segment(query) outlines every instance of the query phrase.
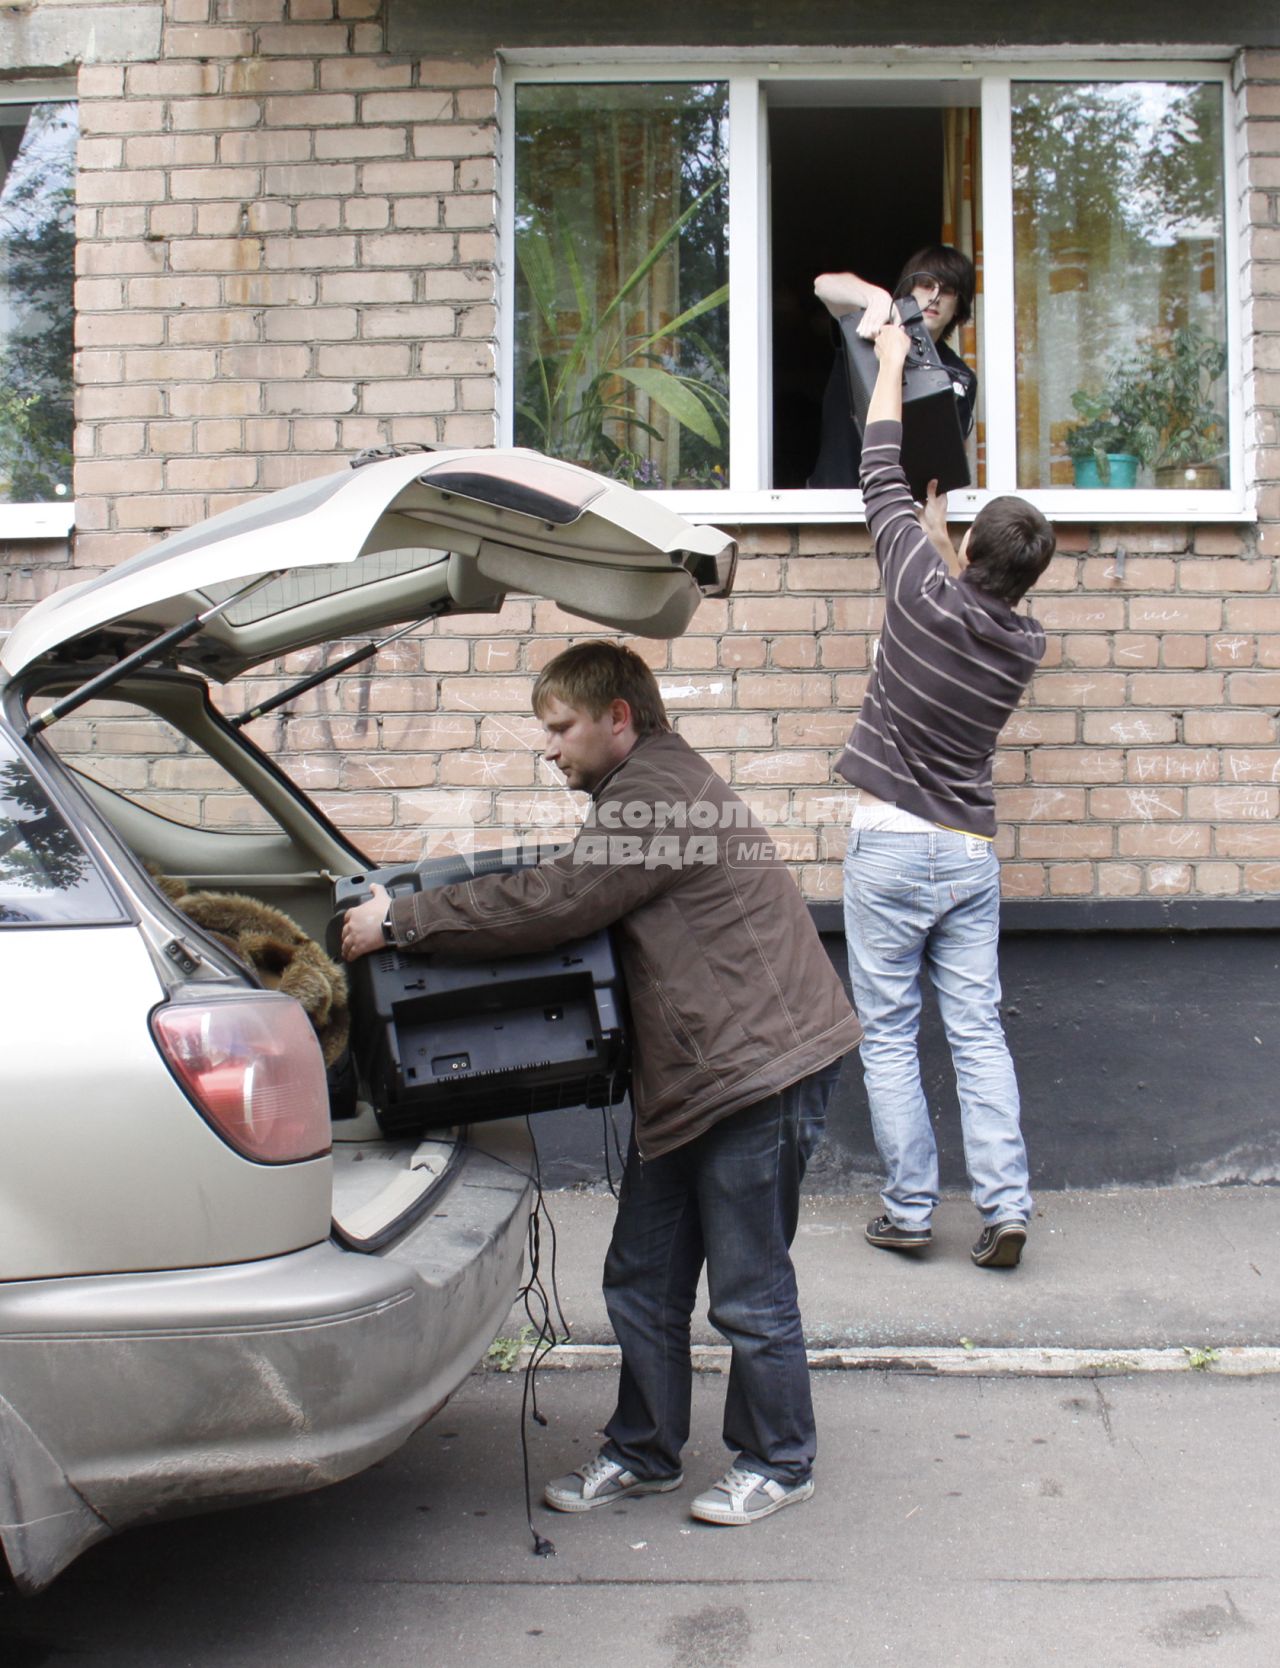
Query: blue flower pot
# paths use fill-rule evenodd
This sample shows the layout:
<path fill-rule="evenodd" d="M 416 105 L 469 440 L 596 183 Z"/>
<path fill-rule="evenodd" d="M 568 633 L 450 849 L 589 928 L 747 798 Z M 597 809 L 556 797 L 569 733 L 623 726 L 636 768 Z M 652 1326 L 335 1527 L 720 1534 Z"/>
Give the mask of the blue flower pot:
<path fill-rule="evenodd" d="M 1097 459 L 1092 455 L 1073 459 L 1074 483 L 1077 489 L 1097 489 L 1101 488 L 1130 489 L 1136 485 L 1137 473 L 1141 460 L 1135 454 L 1107 454 L 1109 470 L 1109 480 L 1103 480 L 1099 473 Z"/>

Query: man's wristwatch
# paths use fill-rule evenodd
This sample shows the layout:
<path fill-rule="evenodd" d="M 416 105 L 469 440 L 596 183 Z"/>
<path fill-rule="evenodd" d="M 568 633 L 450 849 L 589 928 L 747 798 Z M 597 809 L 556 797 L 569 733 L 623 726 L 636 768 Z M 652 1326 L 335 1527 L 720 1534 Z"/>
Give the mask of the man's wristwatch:
<path fill-rule="evenodd" d="M 391 920 L 391 907 L 389 903 L 387 913 L 381 924 L 381 930 L 384 943 L 389 947 L 397 947 Z"/>

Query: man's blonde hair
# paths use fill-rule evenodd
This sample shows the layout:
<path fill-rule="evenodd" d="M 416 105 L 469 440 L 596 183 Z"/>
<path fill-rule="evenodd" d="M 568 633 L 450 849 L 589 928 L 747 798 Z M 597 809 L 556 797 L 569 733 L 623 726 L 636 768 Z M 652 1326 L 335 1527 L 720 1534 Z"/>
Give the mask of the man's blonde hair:
<path fill-rule="evenodd" d="M 619 643 L 602 640 L 589 640 L 572 646 L 554 657 L 539 674 L 532 692 L 532 709 L 539 718 L 552 698 L 599 718 L 616 698 L 627 702 L 637 736 L 671 730 L 671 726 L 654 674 L 635 651 Z"/>

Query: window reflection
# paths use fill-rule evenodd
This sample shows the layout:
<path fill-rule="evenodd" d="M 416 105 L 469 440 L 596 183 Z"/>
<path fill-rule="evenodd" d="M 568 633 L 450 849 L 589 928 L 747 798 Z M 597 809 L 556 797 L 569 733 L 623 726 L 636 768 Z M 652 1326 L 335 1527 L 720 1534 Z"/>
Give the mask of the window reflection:
<path fill-rule="evenodd" d="M 1013 100 L 1018 472 L 1021 487 L 1213 487 L 1226 485 L 1228 451 L 1221 87 L 1214 83 L 1019 83 Z"/>
<path fill-rule="evenodd" d="M 76 106 L 69 102 L 49 102 L 23 106 L 0 106 L 0 502 L 29 503 L 70 499 L 71 483 L 75 150 L 78 136 Z"/>
<path fill-rule="evenodd" d="M 0 760 L 0 924 L 87 918 L 94 913 L 116 914 L 104 886 L 79 842 L 29 771 L 17 759 Z"/>

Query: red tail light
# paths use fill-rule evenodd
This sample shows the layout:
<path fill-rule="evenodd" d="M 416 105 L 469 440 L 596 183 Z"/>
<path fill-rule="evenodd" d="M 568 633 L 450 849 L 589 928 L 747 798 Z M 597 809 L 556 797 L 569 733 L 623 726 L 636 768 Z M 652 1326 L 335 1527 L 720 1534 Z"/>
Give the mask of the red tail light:
<path fill-rule="evenodd" d="M 269 992 L 196 1003 L 176 1003 L 156 1009 L 152 1017 L 152 1031 L 166 1062 L 199 1111 L 229 1144 L 249 1158 L 264 1163 L 287 1163 L 318 1156 L 330 1150 L 331 1138 L 327 1084 L 320 1047 L 303 1009 L 294 999 Z"/>

